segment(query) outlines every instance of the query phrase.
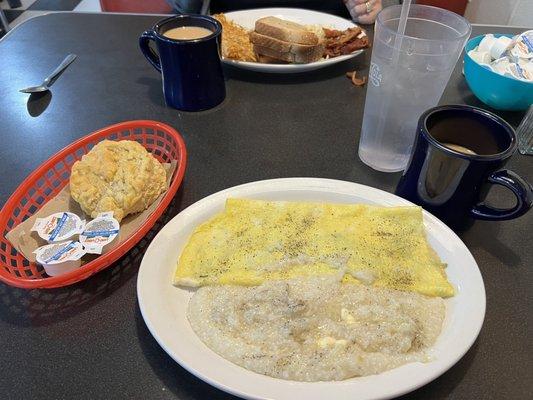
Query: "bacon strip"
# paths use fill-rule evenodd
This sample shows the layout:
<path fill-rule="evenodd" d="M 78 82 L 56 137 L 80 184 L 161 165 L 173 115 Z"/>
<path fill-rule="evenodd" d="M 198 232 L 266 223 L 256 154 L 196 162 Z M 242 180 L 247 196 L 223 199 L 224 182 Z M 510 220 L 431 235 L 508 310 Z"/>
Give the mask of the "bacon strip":
<path fill-rule="evenodd" d="M 324 57 L 334 57 L 351 53 L 357 50 L 364 48 L 369 47 L 369 41 L 367 35 L 358 38 L 362 31 L 361 27 L 353 27 L 343 31 L 324 28 L 325 40 L 325 48 Z"/>
<path fill-rule="evenodd" d="M 366 82 L 366 77 L 358 78 L 356 76 L 357 72 L 355 71 L 351 72 L 347 72 L 346 75 L 351 81 L 353 85 L 358 86 L 363 86 Z"/>

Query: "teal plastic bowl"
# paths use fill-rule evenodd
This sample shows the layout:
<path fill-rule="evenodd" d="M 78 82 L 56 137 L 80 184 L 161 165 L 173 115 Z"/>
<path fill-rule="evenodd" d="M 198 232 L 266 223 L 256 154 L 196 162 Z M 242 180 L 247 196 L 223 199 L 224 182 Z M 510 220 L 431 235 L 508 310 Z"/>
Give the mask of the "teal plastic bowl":
<path fill-rule="evenodd" d="M 464 72 L 466 80 L 470 88 L 477 98 L 492 108 L 500 110 L 511 110 L 515 111 L 527 109 L 533 102 L 533 82 L 522 81 L 498 74 L 476 63 L 468 54 L 468 52 L 478 46 L 484 35 L 480 35 L 468 41 L 465 47 L 464 66 Z M 494 34 L 495 37 L 505 36 L 512 37 L 512 35 Z"/>

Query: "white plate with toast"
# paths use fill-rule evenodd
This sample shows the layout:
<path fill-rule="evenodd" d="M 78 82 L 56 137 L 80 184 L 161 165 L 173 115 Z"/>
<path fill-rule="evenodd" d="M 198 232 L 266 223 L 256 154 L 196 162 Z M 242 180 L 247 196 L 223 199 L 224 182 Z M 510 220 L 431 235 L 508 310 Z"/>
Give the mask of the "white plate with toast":
<path fill-rule="evenodd" d="M 440 336 L 431 349 L 432 360 L 426 363 L 415 362 L 375 375 L 348 379 L 343 381 L 305 382 L 288 381 L 258 374 L 238 366 L 220 356 L 208 348 L 194 332 L 187 318 L 187 305 L 194 292 L 191 288 L 174 287 L 172 282 L 178 258 L 194 229 L 224 209 L 226 199 L 230 197 L 280 201 L 309 201 L 339 203 L 360 203 L 387 206 L 405 206 L 411 203 L 390 193 L 356 183 L 316 178 L 288 178 L 253 182 L 224 190 L 202 199 L 181 212 L 162 228 L 147 249 L 140 266 L 137 283 L 137 292 L 140 309 L 147 326 L 156 340 L 169 355 L 184 368 L 206 382 L 224 391 L 248 399 L 305 400 L 334 399 L 387 399 L 404 394 L 432 381 L 458 362 L 474 342 L 481 328 L 485 313 L 485 289 L 479 269 L 472 255 L 459 237 L 437 218 L 427 212 L 423 213 L 424 225 L 429 243 L 447 265 L 446 271 L 448 279 L 456 289 L 456 296 L 446 299 L 446 315 Z"/>
<path fill-rule="evenodd" d="M 290 8 L 264 8 L 260 9 L 243 10 L 225 13 L 226 18 L 241 26 L 247 30 L 253 31 L 257 20 L 264 17 L 273 16 L 281 19 L 295 22 L 304 25 L 320 25 L 325 28 L 340 30 L 341 31 L 358 26 L 351 21 L 334 15 L 310 10 Z M 342 62 L 361 54 L 364 50 L 357 50 L 352 53 L 308 63 L 300 64 L 274 64 L 254 62 L 238 61 L 225 58 L 222 59 L 223 63 L 240 68 L 259 72 L 274 73 L 296 73 L 309 71 L 318 69 Z"/>

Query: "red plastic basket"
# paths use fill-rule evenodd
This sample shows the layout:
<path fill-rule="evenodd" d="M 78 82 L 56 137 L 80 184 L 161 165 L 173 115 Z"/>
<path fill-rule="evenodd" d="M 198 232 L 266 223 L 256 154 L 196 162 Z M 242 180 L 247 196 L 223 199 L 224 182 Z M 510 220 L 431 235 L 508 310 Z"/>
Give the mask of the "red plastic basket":
<path fill-rule="evenodd" d="M 10 285 L 27 289 L 42 288 L 52 288 L 66 286 L 85 279 L 110 265 L 124 255 L 140 240 L 145 236 L 165 210 L 176 193 L 182 181 L 186 166 L 186 148 L 183 140 L 177 131 L 165 124 L 147 120 L 138 120 L 121 123 L 104 128 L 80 139 L 61 150 L 45 162 L 27 177 L 8 200 L 0 212 L 0 230 L 2 234 L 0 241 L 0 280 Z M 120 246 L 73 271 L 59 276 L 48 277 L 40 265 L 31 263 L 20 254 L 5 237 L 10 230 L 35 213 L 50 199 L 54 197 L 68 183 L 72 165 L 91 149 L 96 144 L 104 139 L 117 140 L 134 140 L 140 143 L 161 162 L 177 161 L 177 166 L 169 188 L 158 207 L 142 225 L 139 230 L 125 241 Z"/>

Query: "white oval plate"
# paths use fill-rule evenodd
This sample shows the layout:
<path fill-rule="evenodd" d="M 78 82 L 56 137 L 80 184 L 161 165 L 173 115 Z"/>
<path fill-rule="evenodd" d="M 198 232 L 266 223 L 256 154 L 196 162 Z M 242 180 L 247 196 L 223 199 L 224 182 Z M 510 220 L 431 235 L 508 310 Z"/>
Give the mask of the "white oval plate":
<path fill-rule="evenodd" d="M 353 22 L 334 15 L 304 9 L 286 8 L 263 8 L 261 9 L 256 9 L 237 11 L 225 13 L 226 17 L 248 30 L 253 30 L 255 26 L 255 21 L 263 17 L 272 16 L 306 25 L 312 25 L 317 24 L 329 28 L 344 30 L 356 26 Z M 350 54 L 305 64 L 268 64 L 253 62 L 238 61 L 222 58 L 223 63 L 237 67 L 258 72 L 275 73 L 296 73 L 314 70 L 338 63 L 354 57 L 362 53 L 364 50 L 358 50 Z"/>
<path fill-rule="evenodd" d="M 264 376 L 244 369 L 226 360 L 212 351 L 200 341 L 190 326 L 186 315 L 187 305 L 194 291 L 174 287 L 171 282 L 178 258 L 190 235 L 197 226 L 223 210 L 227 197 L 239 197 L 270 200 L 305 201 L 341 203 L 362 203 L 389 206 L 413 205 L 408 201 L 389 193 L 363 185 L 342 181 L 314 178 L 288 178 L 254 182 L 227 189 L 200 200 L 181 212 L 162 228 L 148 248 L 142 260 L 138 276 L 137 291 L 140 309 L 146 323 L 153 336 L 165 351 L 184 368 L 206 382 L 222 390 L 247 399 L 305 400 L 332 399 L 387 399 L 413 390 L 429 382 L 445 372 L 461 358 L 475 341 L 483 323 L 485 311 L 485 292 L 482 278 L 474 258 L 461 240 L 443 223 L 429 213 L 424 212 L 424 223 L 429 241 L 444 262 L 448 263 L 447 272 L 449 279 L 457 289 L 457 295 L 446 300 L 447 312 L 442 332 L 431 351 L 435 361 L 427 363 L 411 363 L 378 375 L 357 378 L 336 382 L 318 382 L 314 383 L 287 381 Z"/>

